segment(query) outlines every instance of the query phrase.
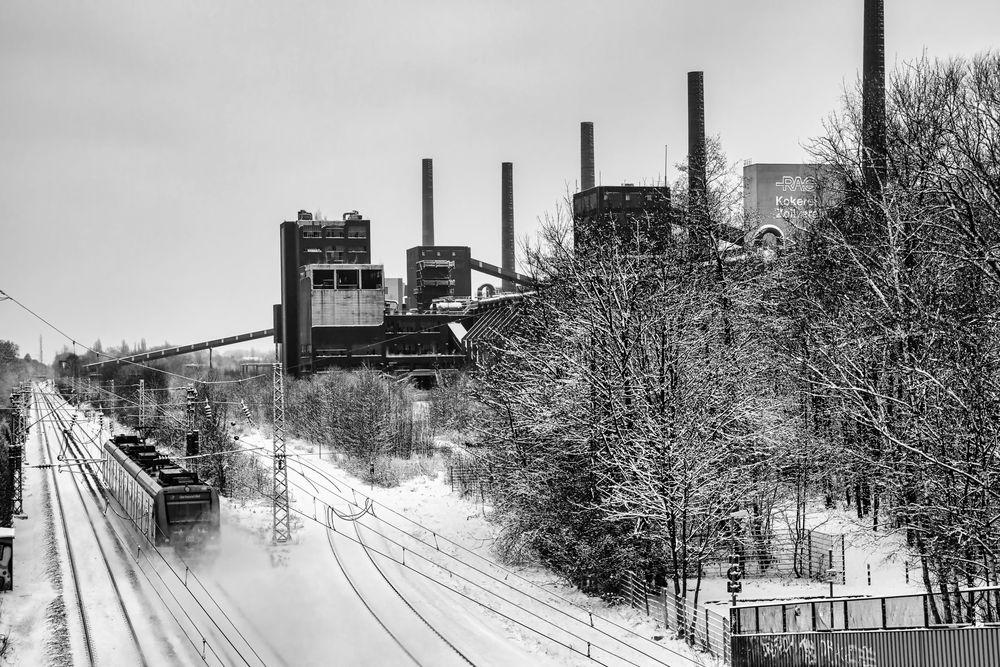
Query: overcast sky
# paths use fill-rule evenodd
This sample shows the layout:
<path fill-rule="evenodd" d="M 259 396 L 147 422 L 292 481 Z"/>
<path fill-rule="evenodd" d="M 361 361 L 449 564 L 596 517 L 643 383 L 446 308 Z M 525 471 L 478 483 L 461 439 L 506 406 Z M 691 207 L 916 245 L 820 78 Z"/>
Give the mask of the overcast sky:
<path fill-rule="evenodd" d="M 302 208 L 334 218 L 354 208 L 372 220 L 373 261 L 385 264 L 388 276 L 405 276 L 405 249 L 420 243 L 420 158 L 434 158 L 436 242 L 471 246 L 474 258 L 500 263 L 500 163 L 514 162 L 515 225 L 518 239 L 530 234 L 579 178 L 579 121 L 595 122 L 597 168 L 604 185 L 662 179 L 665 144 L 674 163 L 686 152 L 686 71 L 705 71 L 707 131 L 720 136 L 731 161 L 795 162 L 860 71 L 863 0 L 733 0 L 620 2 L 320 1 L 61 2 L 0 0 L 0 287 L 84 343 L 189 343 L 271 326 L 271 304 L 279 302 L 278 225 Z M 887 67 L 920 56 L 970 55 L 996 46 L 1000 6 L 995 0 L 886 0 Z M 0 338 L 11 338 L 34 357 L 44 333 L 46 362 L 67 342 L 7 301 L 0 303 Z"/>

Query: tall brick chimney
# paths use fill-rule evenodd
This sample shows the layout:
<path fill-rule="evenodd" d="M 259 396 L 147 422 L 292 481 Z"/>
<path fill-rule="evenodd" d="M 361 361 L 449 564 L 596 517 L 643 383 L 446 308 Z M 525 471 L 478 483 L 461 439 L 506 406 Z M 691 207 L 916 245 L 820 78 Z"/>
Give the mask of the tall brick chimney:
<path fill-rule="evenodd" d="M 887 174 L 887 149 L 885 95 L 884 31 L 884 0 L 865 0 L 864 5 L 862 96 L 862 173 L 865 190 L 869 196 L 878 197 Z"/>
<path fill-rule="evenodd" d="M 422 246 L 434 246 L 434 222 L 433 199 L 433 166 L 432 159 L 426 158 L 422 160 Z"/>
<path fill-rule="evenodd" d="M 581 192 L 595 187 L 595 168 L 594 145 L 594 130 L 592 122 L 581 122 Z"/>
<path fill-rule="evenodd" d="M 700 228 L 708 223 L 708 213 L 705 117 L 704 82 L 704 74 L 700 71 L 688 72 L 688 174 L 689 196 L 689 212 L 696 226 Z"/>
<path fill-rule="evenodd" d="M 502 201 L 501 258 L 501 268 L 511 272 L 515 272 L 515 246 L 513 200 L 513 166 L 511 162 L 502 162 L 502 180 L 501 189 Z M 501 281 L 503 291 L 515 291 L 515 286 L 513 282 L 505 278 Z"/>

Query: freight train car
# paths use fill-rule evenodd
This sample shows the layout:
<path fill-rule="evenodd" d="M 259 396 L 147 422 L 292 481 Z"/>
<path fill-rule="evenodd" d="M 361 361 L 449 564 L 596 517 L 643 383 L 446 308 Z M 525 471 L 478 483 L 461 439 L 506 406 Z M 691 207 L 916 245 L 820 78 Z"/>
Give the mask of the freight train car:
<path fill-rule="evenodd" d="M 138 530 L 156 545 L 166 544 L 186 548 L 213 542 L 217 539 L 220 519 L 218 494 L 215 489 L 200 482 L 196 474 L 181 467 L 173 461 L 160 455 L 153 446 L 145 443 L 136 436 L 118 435 L 104 445 L 103 476 L 110 491 L 122 506 Z"/>

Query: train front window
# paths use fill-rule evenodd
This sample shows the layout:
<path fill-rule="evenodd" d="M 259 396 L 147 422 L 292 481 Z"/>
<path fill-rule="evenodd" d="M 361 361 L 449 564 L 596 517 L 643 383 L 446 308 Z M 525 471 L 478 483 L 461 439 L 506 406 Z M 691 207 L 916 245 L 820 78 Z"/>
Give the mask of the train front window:
<path fill-rule="evenodd" d="M 208 518 L 207 513 L 210 505 L 204 500 L 178 501 L 167 501 L 166 506 L 167 522 L 171 524 L 182 523 L 193 523 Z"/>

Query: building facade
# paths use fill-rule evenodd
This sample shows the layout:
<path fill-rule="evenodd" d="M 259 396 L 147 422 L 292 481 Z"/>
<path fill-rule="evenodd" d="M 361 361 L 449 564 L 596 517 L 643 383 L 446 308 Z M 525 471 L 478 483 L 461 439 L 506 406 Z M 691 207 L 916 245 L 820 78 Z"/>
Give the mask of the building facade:
<path fill-rule="evenodd" d="M 300 289 L 300 270 L 304 267 L 315 264 L 346 264 L 365 265 L 371 262 L 370 221 L 365 219 L 356 211 L 345 213 L 340 221 L 316 220 L 311 213 L 300 209 L 296 220 L 283 222 L 280 227 L 281 298 L 280 323 L 281 360 L 287 372 L 296 376 L 300 374 L 301 353 L 309 333 L 302 330 L 303 306 L 308 306 L 309 301 L 303 301 Z"/>
<path fill-rule="evenodd" d="M 467 246 L 417 246 L 407 250 L 407 272 L 406 287 L 407 307 L 409 311 L 428 311 L 434 299 L 472 297 L 471 262 L 471 249 Z"/>
<path fill-rule="evenodd" d="M 744 204 L 750 242 L 780 243 L 792 238 L 799 231 L 806 228 L 819 214 L 825 193 L 828 200 L 830 187 L 823 188 L 823 170 L 820 165 L 798 164 L 760 163 L 745 165 L 743 170 L 744 184 Z"/>
<path fill-rule="evenodd" d="M 598 186 L 576 193 L 573 198 L 574 228 L 574 244 L 578 249 L 598 248 L 616 239 L 622 242 L 632 241 L 639 234 L 649 250 L 654 250 L 659 241 L 670 234 L 671 207 L 670 189 L 666 187 L 625 185 L 618 186 Z"/>

